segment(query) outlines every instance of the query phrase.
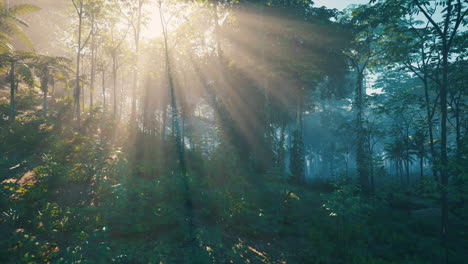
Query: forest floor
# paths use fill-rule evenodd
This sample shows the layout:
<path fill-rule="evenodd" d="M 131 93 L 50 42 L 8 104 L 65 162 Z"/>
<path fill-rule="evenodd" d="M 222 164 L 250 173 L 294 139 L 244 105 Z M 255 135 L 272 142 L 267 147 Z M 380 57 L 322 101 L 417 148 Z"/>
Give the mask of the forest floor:
<path fill-rule="evenodd" d="M 217 181 L 211 170 L 204 175 L 193 174 L 191 181 L 191 193 L 193 201 L 193 231 L 187 231 L 179 182 L 172 176 L 141 177 L 126 157 L 125 147 L 101 138 L 104 133 L 96 133 L 102 122 L 91 122 L 88 134 L 79 133 L 67 127 L 65 120 L 57 120 L 57 111 L 47 119 L 38 111 L 21 111 L 15 124 L 1 123 L 0 192 L 0 238 L 0 263 L 184 263 L 188 258 L 194 263 L 268 263 L 281 264 L 323 263 L 338 264 L 441 263 L 445 257 L 445 250 L 440 241 L 439 230 L 440 213 L 437 193 L 429 190 L 432 186 L 420 184 L 406 188 L 399 186 L 384 186 L 371 196 L 362 196 L 357 186 L 351 182 L 317 182 L 310 184 L 296 183 L 275 172 L 259 175 L 253 173 L 229 172 L 228 178 Z M 466 263 L 468 239 L 467 205 L 454 198 L 451 213 L 448 251 L 450 263 Z M 195 234 L 196 246 L 190 246 L 189 232 Z M 215 169 L 217 164 L 208 164 Z"/>

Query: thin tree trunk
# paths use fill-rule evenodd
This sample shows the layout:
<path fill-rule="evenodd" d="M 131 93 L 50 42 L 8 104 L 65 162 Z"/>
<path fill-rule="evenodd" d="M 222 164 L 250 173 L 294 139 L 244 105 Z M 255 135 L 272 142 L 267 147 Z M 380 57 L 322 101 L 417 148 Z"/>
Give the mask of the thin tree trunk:
<path fill-rule="evenodd" d="M 182 145 L 178 114 L 176 103 L 176 98 L 173 79 L 168 46 L 168 40 L 167 25 L 163 18 L 162 4 L 160 1 L 159 6 L 160 19 L 163 30 L 167 74 L 170 93 L 172 116 L 172 125 L 173 133 L 175 133 L 177 153 L 178 155 L 179 170 L 183 181 L 184 206 L 185 216 L 189 230 L 189 242 L 192 249 L 192 254 L 194 254 L 195 245 L 196 243 L 194 234 L 193 211 L 193 204 L 188 181 L 187 176 L 185 159 L 184 146 Z M 187 263 L 193 263 L 190 255 Z"/>
<path fill-rule="evenodd" d="M 172 133 L 174 133 L 176 141 L 176 146 L 178 154 L 179 164 L 181 172 L 185 175 L 186 170 L 185 166 L 184 151 L 182 144 L 181 137 L 178 111 L 177 109 L 176 100 L 175 90 L 172 71 L 169 53 L 168 47 L 168 43 L 167 38 L 168 38 L 167 33 L 163 19 L 161 14 L 160 16 L 163 27 L 164 43 L 165 50 L 166 68 L 169 87 L 170 96 L 170 100 L 172 119 Z M 159 11 L 162 12 L 162 10 Z"/>
<path fill-rule="evenodd" d="M 399 165 L 398 160 L 396 160 L 394 161 L 395 165 L 395 169 L 394 167 L 395 171 L 395 175 L 398 180 L 399 176 Z"/>
<path fill-rule="evenodd" d="M 447 242 L 448 212 L 448 164 L 447 141 L 447 104 L 448 82 L 448 77 L 449 65 L 448 60 L 450 55 L 452 42 L 456 34 L 459 27 L 465 18 L 466 10 L 462 12 L 462 5 L 461 1 L 457 1 L 457 3 L 454 7 L 453 0 L 447 0 L 445 4 L 443 18 L 443 23 L 437 24 L 432 18 L 432 14 L 428 13 L 426 9 L 418 0 L 414 0 L 414 2 L 419 9 L 432 25 L 439 36 L 441 40 L 442 46 L 441 52 L 442 58 L 442 63 L 441 67 L 442 71 L 442 80 L 439 85 L 440 91 L 441 124 L 440 153 L 440 160 L 439 169 L 441 185 L 441 208 L 442 212 L 441 217 L 441 232 L 443 245 L 445 249 L 445 263 L 448 263 L 448 246 Z"/>
<path fill-rule="evenodd" d="M 10 110 L 9 121 L 13 122 L 15 119 L 15 74 L 15 63 L 12 59 L 11 63 L 10 76 Z"/>
<path fill-rule="evenodd" d="M 140 48 L 140 36 L 141 26 L 142 12 L 143 2 L 144 1 L 140 0 L 138 2 L 138 11 L 137 24 L 135 28 L 135 57 L 136 55 L 135 68 L 133 74 L 133 90 L 132 97 L 131 116 L 130 118 L 131 126 L 134 126 L 136 130 L 136 113 L 137 103 L 138 81 L 139 64 Z M 134 130 L 133 128 L 132 131 Z"/>
<path fill-rule="evenodd" d="M 406 125 L 405 146 L 406 148 L 405 166 L 406 172 L 407 183 L 409 186 L 410 182 L 410 177 L 409 170 L 410 164 L 409 143 L 409 127 L 410 126 Z"/>
<path fill-rule="evenodd" d="M 165 141 L 166 137 L 165 138 L 166 134 L 167 111 L 167 105 L 165 101 L 163 103 L 163 108 L 161 130 L 161 138 L 163 142 Z"/>
<path fill-rule="evenodd" d="M 400 158 L 399 160 L 399 167 L 400 183 L 402 185 L 404 185 L 403 176 L 403 162 Z"/>
<path fill-rule="evenodd" d="M 52 77 L 51 81 L 52 83 L 51 96 L 53 103 L 55 100 L 55 83 L 56 81 L 54 77 Z"/>
<path fill-rule="evenodd" d="M 103 69 L 102 74 L 102 88 L 103 104 L 103 112 L 105 111 L 106 107 L 106 102 L 105 87 L 105 72 Z"/>
<path fill-rule="evenodd" d="M 284 150 L 285 132 L 286 122 L 283 122 L 281 125 L 280 138 L 278 149 L 278 165 L 281 170 L 281 172 L 284 172 L 285 164 Z"/>
<path fill-rule="evenodd" d="M 349 164 L 348 166 L 349 162 L 348 157 L 345 157 L 345 173 L 347 179 L 349 175 Z"/>
<path fill-rule="evenodd" d="M 424 177 L 424 173 L 423 169 L 424 163 L 424 158 L 422 154 L 421 153 L 420 162 L 420 179 L 422 180 Z"/>
<path fill-rule="evenodd" d="M 91 23 L 92 27 L 91 31 L 92 36 L 91 49 L 91 71 L 90 90 L 90 113 L 92 116 L 93 110 L 94 101 L 93 95 L 94 91 L 95 79 L 95 73 L 96 55 L 96 51 L 95 34 L 95 30 L 94 15 L 92 15 L 92 19 Z"/>
<path fill-rule="evenodd" d="M 428 128 L 430 144 L 432 167 L 433 176 L 435 181 L 438 181 L 438 178 L 437 171 L 434 165 L 435 160 L 437 155 L 436 154 L 434 146 L 433 125 L 432 120 L 432 116 L 430 106 L 429 89 L 427 80 L 426 73 L 424 73 L 424 90 L 426 105 L 427 116 Z"/>
<path fill-rule="evenodd" d="M 48 113 L 48 102 L 47 98 L 48 94 L 48 87 L 46 86 L 44 87 L 43 88 L 43 107 L 44 117 L 47 117 Z"/>
<path fill-rule="evenodd" d="M 117 71 L 116 58 L 115 50 L 112 55 L 112 59 L 113 63 L 112 68 L 113 86 L 113 112 L 115 118 L 117 114 Z"/>
<path fill-rule="evenodd" d="M 447 142 L 447 107 L 448 65 L 448 48 L 445 40 L 443 43 L 443 67 L 442 82 L 440 94 L 441 116 L 441 159 L 440 174 L 442 187 L 441 204 L 442 208 L 441 225 L 441 229 L 443 240 L 444 245 L 447 252 L 448 249 L 447 240 L 448 214 L 448 165 Z M 446 251 L 446 264 L 448 262 L 448 255 Z"/>
<path fill-rule="evenodd" d="M 80 126 L 81 118 L 80 113 L 81 109 L 80 104 L 80 95 L 81 91 L 80 84 L 80 73 L 81 51 L 81 46 L 82 30 L 82 26 L 83 4 L 81 1 L 79 10 L 77 10 L 78 14 L 78 42 L 77 53 L 76 74 L 76 82 L 74 98 L 75 110 L 75 114 L 78 126 L 79 127 Z"/>
<path fill-rule="evenodd" d="M 368 169 L 365 150 L 365 138 L 363 124 L 363 111 L 364 107 L 363 102 L 363 85 L 364 75 L 363 71 L 357 68 L 358 74 L 357 78 L 356 97 L 357 119 L 357 148 L 356 159 L 359 181 L 364 191 L 369 191 L 369 180 Z"/>

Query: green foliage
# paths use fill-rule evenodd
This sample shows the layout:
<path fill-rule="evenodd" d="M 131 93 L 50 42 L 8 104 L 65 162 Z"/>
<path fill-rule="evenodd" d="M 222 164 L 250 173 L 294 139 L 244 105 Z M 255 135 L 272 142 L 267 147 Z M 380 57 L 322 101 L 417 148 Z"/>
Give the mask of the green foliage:
<path fill-rule="evenodd" d="M 342 18 L 339 11 L 313 7 L 310 0 L 253 2 L 253 11 L 261 13 L 260 20 L 233 7 L 240 1 L 197 2 L 200 8 L 190 20 L 177 13 L 186 3 L 170 11 L 182 25 L 169 33 L 171 53 L 162 58 L 159 40 L 145 48 L 155 50 L 150 73 L 144 75 L 149 84 L 141 101 L 142 116 L 128 126 L 105 108 L 94 107 L 84 114 L 80 125 L 72 115 L 72 98 L 65 96 L 50 104 L 50 115 L 41 115 L 38 87 L 43 91 L 45 111 L 50 82 L 59 78 L 69 90 L 70 61 L 64 58 L 12 51 L 10 43 L 14 34 L 21 38 L 24 22 L 16 17 L 36 10 L 32 5 L 17 5 L 7 10 L 0 0 L 0 74 L 8 74 L 8 67 L 15 65 L 13 88 L 17 89 L 17 122 L 7 122 L 7 90 L 0 92 L 0 263 L 235 263 L 344 264 L 441 263 L 445 256 L 439 242 L 441 194 L 448 193 L 448 213 L 450 221 L 448 254 L 452 263 L 464 263 L 464 245 L 468 244 L 467 225 L 468 186 L 464 123 L 463 82 L 463 59 L 457 58 L 449 63 L 454 72 L 448 76 L 457 82 L 450 86 L 450 120 L 458 122 L 452 129 L 456 139 L 450 147 L 447 169 L 451 180 L 445 185 L 427 175 L 414 184 L 385 180 L 385 161 L 397 162 L 400 169 L 419 158 L 424 172 L 424 158 L 434 167 L 438 157 L 428 154 L 428 126 L 423 109 L 429 105 L 435 122 L 439 111 L 434 88 L 439 80 L 431 80 L 436 71 L 430 71 L 429 101 L 418 91 L 422 86 L 417 76 L 423 69 L 411 69 L 420 62 L 418 45 L 434 41 L 434 47 L 422 46 L 422 51 L 431 54 L 426 62 L 434 67 L 440 43 L 432 30 L 406 29 L 406 1 L 378 1 L 357 7 Z M 91 34 L 89 40 L 109 44 L 95 48 L 108 52 L 114 60 L 113 78 L 117 69 L 134 71 L 138 55 L 127 52 L 126 33 L 138 34 L 134 22 L 138 12 L 136 3 L 112 1 L 85 1 L 84 32 L 88 30 L 88 17 L 97 18 L 97 32 L 106 31 L 109 26 L 117 31 L 97 36 Z M 305 184 L 305 152 L 316 147 L 320 162 L 329 164 L 332 177 L 340 157 L 351 157 L 357 142 L 359 147 L 356 167 L 384 182 L 371 191 L 349 178 Z M 392 71 L 379 78 L 374 88 L 382 88 L 383 94 L 346 100 L 339 104 L 327 100 L 348 96 L 354 86 L 345 89 L 345 76 L 358 73 L 358 94 L 365 94 L 364 75 L 380 67 L 399 68 L 402 64 L 413 73 Z M 331 138 L 325 147 L 319 133 L 315 144 L 306 145 L 304 116 L 320 110 L 321 125 L 342 129 L 338 143 Z M 177 149 L 181 137 L 160 119 L 169 118 L 183 120 L 182 130 L 186 147 Z M 173 58 L 174 77 L 174 84 L 164 79 L 161 63 Z M 177 96 L 170 104 L 153 90 L 166 89 L 169 84 Z M 357 130 L 349 124 L 352 103 L 360 111 Z M 130 23 L 126 32 L 119 22 L 118 12 L 124 12 Z M 295 115 L 300 126 L 293 133 L 287 132 Z M 289 150 L 290 176 L 285 170 L 283 162 Z M 112 98 L 126 99 L 123 91 L 113 91 Z M 87 88 L 87 76 L 81 74 L 77 79 Z M 106 72 L 105 59 L 100 58 L 103 78 Z M 85 39 L 78 51 L 87 54 Z M 464 51 L 462 41 L 456 36 L 461 55 Z M 213 13 L 223 19 L 212 24 Z M 104 14 L 104 2 L 113 5 Z M 180 170 L 181 160 L 186 161 L 186 170 Z M 338 115 L 326 108 L 340 108 Z M 81 56 L 86 69 L 88 56 Z M 418 39 L 420 31 L 430 36 Z M 139 92 L 136 74 L 135 95 Z M 343 155 L 334 155 L 341 146 Z M 192 125 L 199 120 L 202 129 Z M 120 105 L 124 118 L 127 109 Z M 117 82 L 126 82 L 124 74 Z M 426 7 L 431 1 L 421 1 Z M 383 121 L 371 122 L 372 117 Z M 374 142 L 377 137 L 385 142 Z"/>
<path fill-rule="evenodd" d="M 24 42 L 30 48 L 32 48 L 32 44 L 31 41 L 25 33 L 23 27 L 27 27 L 27 23 L 19 17 L 19 16 L 38 11 L 40 8 L 34 5 L 28 4 L 21 4 L 10 6 L 8 9 L 4 0 L 0 1 L 0 53 L 7 52 L 13 50 L 13 48 L 10 43 L 12 39 L 16 38 Z"/>
<path fill-rule="evenodd" d="M 372 207 L 361 195 L 361 189 L 359 185 L 354 184 L 350 183 L 346 183 L 346 179 L 342 179 L 334 183 L 335 190 L 330 194 L 325 197 L 326 201 L 323 205 L 323 208 L 329 212 L 329 216 L 345 219 L 346 217 L 346 221 L 355 221 L 365 217 L 368 211 L 372 209 Z"/>
<path fill-rule="evenodd" d="M 391 263 L 400 262 L 423 263 L 431 260 L 420 253 L 435 248 L 434 239 L 424 243 L 431 225 L 417 224 L 417 217 L 405 222 L 406 213 L 414 198 L 397 188 L 389 190 L 372 199 L 362 194 L 359 186 L 348 180 L 338 180 L 331 188 L 302 186 L 291 180 L 278 167 L 264 174 L 257 174 L 233 154 L 234 150 L 228 147 L 219 148 L 207 158 L 194 151 L 187 153 L 189 191 L 193 206 L 194 228 L 190 228 L 186 219 L 184 200 L 186 190 L 181 177 L 168 168 L 160 171 L 136 167 L 124 149 L 119 149 L 96 133 L 100 124 L 89 124 L 87 134 L 54 127 L 56 115 L 52 114 L 48 124 L 41 119 L 19 117 L 20 122 L 11 125 L 14 133 L 2 135 L 11 143 L 11 137 L 21 134 L 29 148 L 33 140 L 47 142 L 47 148 L 33 149 L 36 154 L 34 171 L 37 177 L 33 185 L 2 184 L 0 200 L 3 208 L 1 218 L 3 243 L 0 260 L 5 263 L 39 263 L 49 261 L 53 263 L 183 263 L 189 259 L 196 263 L 216 263 L 230 261 L 237 263 L 277 263 L 283 261 L 290 263 L 304 263 L 312 259 L 312 263 Z M 427 197 L 438 190 L 422 184 L 418 196 Z M 36 127 L 40 125 L 53 128 L 42 130 Z M 419 233 L 411 234 L 410 229 L 416 227 Z M 189 242 L 194 238 L 196 242 L 195 248 Z"/>

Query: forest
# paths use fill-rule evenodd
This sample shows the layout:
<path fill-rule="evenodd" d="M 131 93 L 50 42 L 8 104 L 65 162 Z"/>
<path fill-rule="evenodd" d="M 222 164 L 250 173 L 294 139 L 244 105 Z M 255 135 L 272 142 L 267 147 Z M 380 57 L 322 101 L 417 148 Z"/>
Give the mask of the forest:
<path fill-rule="evenodd" d="M 0 263 L 11 264 L 21 263 L 220 264 L 236 263 L 255 264 L 462 264 L 468 262 L 468 2 L 464 0 L 65 0 L 0 0 Z"/>

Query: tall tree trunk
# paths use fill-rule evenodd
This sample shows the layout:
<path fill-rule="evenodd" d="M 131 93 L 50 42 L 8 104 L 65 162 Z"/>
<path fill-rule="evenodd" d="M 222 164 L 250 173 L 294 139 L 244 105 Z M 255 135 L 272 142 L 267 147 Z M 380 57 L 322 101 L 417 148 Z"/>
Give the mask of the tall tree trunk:
<path fill-rule="evenodd" d="M 80 82 L 80 68 L 81 56 L 81 52 L 82 46 L 81 48 L 82 28 L 83 4 L 80 0 L 80 6 L 78 11 L 77 9 L 78 15 L 78 40 L 76 69 L 76 82 L 74 96 L 75 115 L 77 122 L 78 126 L 80 126 L 81 118 L 80 114 L 81 109 L 80 104 L 80 95 L 81 91 Z"/>
<path fill-rule="evenodd" d="M 420 180 L 423 180 L 424 176 L 424 170 L 423 172 L 424 166 L 424 157 L 422 153 L 420 156 Z"/>
<path fill-rule="evenodd" d="M 448 214 L 448 165 L 447 142 L 447 96 L 448 88 L 447 90 L 448 82 L 448 52 L 449 52 L 446 41 L 443 41 L 443 63 L 442 84 L 440 88 L 441 121 L 441 155 L 440 174 L 442 187 L 441 204 L 442 208 L 441 225 L 441 230 L 443 238 L 444 245 L 447 252 L 448 251 L 447 238 Z M 448 255 L 446 251 L 446 264 L 448 262 Z"/>
<path fill-rule="evenodd" d="M 11 63 L 10 74 L 10 108 L 9 121 L 13 122 L 15 119 L 15 89 L 16 91 L 15 82 L 15 63 L 13 60 L 9 63 Z"/>
<path fill-rule="evenodd" d="M 461 124 L 460 109 L 460 105 L 459 107 L 460 102 L 458 101 L 459 102 L 455 103 L 456 107 L 455 108 L 455 119 L 456 125 L 455 123 L 456 141 L 456 150 L 457 148 L 456 155 L 456 159 L 458 164 L 461 164 L 462 160 L 463 151 L 462 150 L 463 148 L 461 132 Z"/>
<path fill-rule="evenodd" d="M 85 90 L 86 86 L 84 82 L 83 82 L 80 87 L 81 87 L 80 97 L 81 99 L 81 107 L 84 111 L 85 105 L 85 94 L 86 96 Z M 85 56 L 82 56 L 81 66 L 82 65 L 84 65 L 83 61 L 83 57 Z M 83 72 L 85 72 L 84 69 Z"/>
<path fill-rule="evenodd" d="M 292 147 L 290 151 L 291 154 L 290 159 L 290 170 L 292 175 L 299 181 L 304 181 L 305 179 L 304 171 L 305 167 L 303 144 L 303 125 L 302 118 L 303 120 L 302 114 L 303 110 L 302 105 L 303 103 L 301 94 L 299 94 L 297 99 L 296 108 L 296 129 L 293 135 L 293 142 Z"/>
<path fill-rule="evenodd" d="M 347 155 L 346 156 L 344 160 L 345 162 L 345 172 L 346 180 L 349 176 L 349 161 Z"/>
<path fill-rule="evenodd" d="M 264 72 L 261 73 L 262 77 L 262 82 L 261 82 L 264 98 L 264 108 L 263 106 L 264 117 L 263 128 L 264 126 L 263 141 L 261 148 L 265 150 L 260 153 L 262 157 L 262 163 L 263 170 L 268 170 L 272 166 L 273 162 L 273 154 L 272 147 L 273 137 L 272 139 L 273 131 L 273 126 L 271 126 L 271 107 L 270 96 L 268 88 L 267 74 L 265 64 L 266 66 L 266 55 L 264 47 L 268 46 L 265 31 L 266 22 L 265 21 L 265 13 L 264 11 L 266 3 L 261 6 L 261 25 L 259 34 L 261 34 L 261 41 L 264 43 L 261 43 L 261 62 Z"/>
<path fill-rule="evenodd" d="M 395 174 L 396 178 L 399 178 L 399 166 L 398 159 L 396 159 L 395 161 L 394 159 L 395 169 L 394 167 L 395 171 Z"/>
<path fill-rule="evenodd" d="M 45 83 L 42 88 L 43 90 L 43 111 L 44 117 L 47 117 L 48 113 L 48 98 L 47 100 L 48 94 L 48 87 L 47 83 Z M 46 76 L 45 78 L 47 78 Z"/>
<path fill-rule="evenodd" d="M 438 181 L 438 177 L 436 168 L 434 165 L 435 160 L 437 155 L 434 147 L 434 143 L 432 115 L 430 107 L 429 88 L 427 77 L 427 73 L 425 70 L 423 84 L 424 82 L 424 94 L 426 103 L 427 119 L 430 144 L 432 167 L 431 169 L 433 173 L 433 177 L 435 181 Z"/>
<path fill-rule="evenodd" d="M 282 172 L 284 172 L 285 164 L 285 156 L 284 158 L 285 150 L 284 151 L 285 134 L 286 122 L 282 122 L 281 126 L 280 135 L 280 139 L 278 149 L 278 156 L 277 163 Z"/>
<path fill-rule="evenodd" d="M 115 118 L 117 115 L 117 76 L 116 53 L 117 52 L 113 51 L 112 56 L 112 63 L 113 61 L 112 69 L 113 87 L 113 114 Z"/>
<path fill-rule="evenodd" d="M 134 28 L 135 32 L 134 31 L 135 49 L 135 66 L 133 74 L 133 91 L 132 96 L 131 115 L 130 119 L 131 127 L 135 127 L 132 130 L 136 129 L 136 120 L 137 104 L 138 82 L 139 65 L 140 49 L 140 35 L 141 27 L 142 13 L 142 9 L 144 1 L 140 0 L 138 2 L 138 10 L 137 23 Z"/>
<path fill-rule="evenodd" d="M 362 69 L 357 68 L 358 76 L 357 75 L 356 98 L 357 120 L 356 119 L 357 131 L 357 148 L 356 159 L 358 176 L 359 182 L 365 192 L 369 191 L 369 177 L 368 162 L 366 153 L 365 148 L 365 133 L 363 125 L 364 105 L 363 99 L 364 93 L 363 80 L 364 82 L 364 74 Z"/>
<path fill-rule="evenodd" d="M 94 94 L 95 78 L 95 73 L 96 55 L 96 51 L 95 32 L 95 28 L 94 15 L 92 15 L 91 22 L 92 29 L 91 30 L 91 38 L 92 36 L 91 43 L 91 71 L 90 90 L 90 112 L 91 116 L 93 112 L 94 99 Z"/>
<path fill-rule="evenodd" d="M 218 1 L 215 1 L 215 4 L 213 5 L 214 17 L 214 31 L 216 43 L 217 52 L 218 58 L 219 58 L 221 62 L 223 58 L 223 51 L 221 47 L 221 40 L 219 24 L 218 7 Z"/>
<path fill-rule="evenodd" d="M 179 166 L 182 173 L 185 175 L 186 171 L 184 153 L 184 149 L 182 145 L 180 128 L 179 119 L 179 115 L 176 103 L 176 99 L 174 83 L 172 69 L 171 64 L 168 47 L 168 42 L 167 38 L 168 38 L 166 26 L 164 22 L 161 13 L 160 17 L 163 28 L 164 45 L 165 51 L 166 67 L 169 89 L 172 120 L 172 124 L 171 125 L 172 129 L 172 133 L 174 133 L 176 142 L 176 147 L 177 149 Z M 159 11 L 162 12 L 162 10 Z"/>
<path fill-rule="evenodd" d="M 182 144 L 180 127 L 176 102 L 175 90 L 168 46 L 168 38 L 167 25 L 164 20 L 163 17 L 162 3 L 160 1 L 159 6 L 160 20 L 163 30 L 164 48 L 166 63 L 166 68 L 169 87 L 171 108 L 172 112 L 172 132 L 175 133 L 176 146 L 178 157 L 178 162 L 180 174 L 182 178 L 183 186 L 185 216 L 189 230 L 189 241 L 192 251 L 192 255 L 196 245 L 196 240 L 194 235 L 193 210 L 193 205 L 189 183 L 187 177 L 185 157 L 184 147 Z M 194 263 L 190 256 L 187 263 Z"/>
<path fill-rule="evenodd" d="M 166 139 L 167 116 L 167 105 L 165 100 L 164 99 L 163 106 L 162 118 L 161 131 L 161 137 L 163 143 Z"/>
<path fill-rule="evenodd" d="M 409 125 L 406 125 L 405 145 L 406 150 L 405 153 L 405 164 L 407 183 L 409 186 L 410 182 L 410 175 L 409 170 L 410 164 L 410 160 L 409 147 L 410 149 L 409 142 Z"/>
<path fill-rule="evenodd" d="M 401 159 L 399 159 L 399 167 L 400 183 L 402 185 L 404 185 L 403 174 L 403 160 Z"/>
<path fill-rule="evenodd" d="M 370 134 L 366 137 L 368 138 L 367 146 L 368 150 L 369 162 L 368 167 L 369 171 L 370 189 L 370 190 L 373 194 L 375 191 L 375 181 L 374 164 L 372 158 L 373 153 Z"/>
<path fill-rule="evenodd" d="M 52 77 L 51 80 L 51 84 L 52 86 L 50 96 L 51 94 L 51 98 L 54 103 L 55 99 L 55 83 L 56 81 L 54 77 Z"/>
<path fill-rule="evenodd" d="M 432 14 L 428 13 L 426 8 L 417 0 L 413 0 L 415 4 L 433 27 L 441 40 L 442 47 L 441 51 L 442 59 L 441 68 L 442 76 L 442 80 L 439 85 L 440 97 L 441 118 L 440 159 L 439 169 L 441 185 L 441 208 L 442 212 L 441 219 L 441 228 L 442 240 L 445 250 L 445 263 L 448 263 L 448 246 L 447 242 L 448 212 L 448 164 L 447 141 L 447 104 L 449 63 L 448 62 L 454 38 L 457 34 L 457 31 L 464 20 L 467 13 L 467 11 L 463 9 L 462 1 L 457 1 L 455 5 L 453 0 L 449 0 L 445 1 L 445 5 L 442 12 L 443 22 L 438 23 L 432 19 Z"/>
<path fill-rule="evenodd" d="M 102 88 L 103 104 L 103 112 L 105 112 L 106 107 L 106 103 L 105 86 L 105 72 L 103 68 L 102 75 Z"/>

